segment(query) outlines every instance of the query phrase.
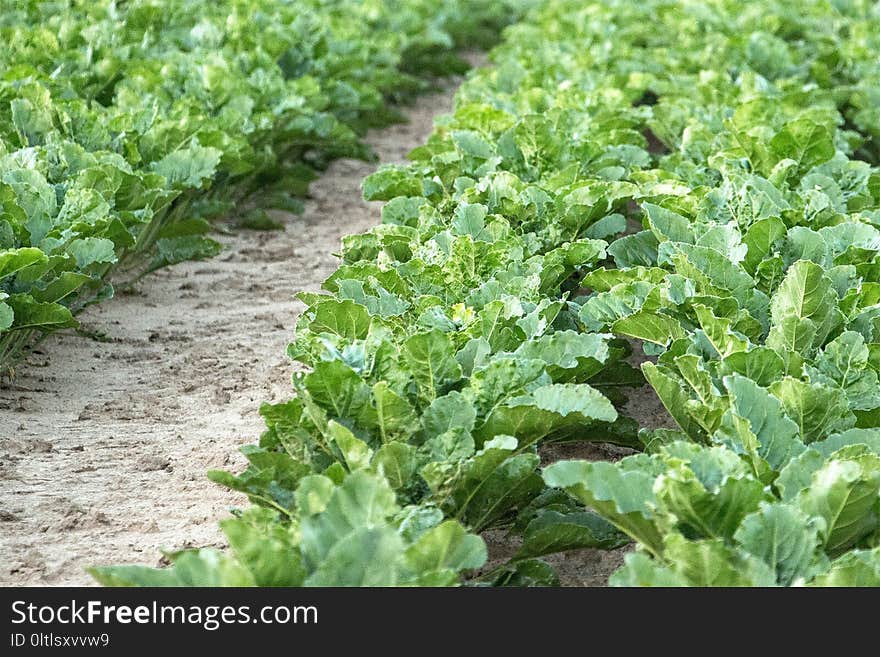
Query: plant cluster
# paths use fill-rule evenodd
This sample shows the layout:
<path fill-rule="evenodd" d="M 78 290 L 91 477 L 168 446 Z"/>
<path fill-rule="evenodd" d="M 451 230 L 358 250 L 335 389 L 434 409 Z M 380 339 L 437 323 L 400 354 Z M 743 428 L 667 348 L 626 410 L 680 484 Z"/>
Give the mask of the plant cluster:
<path fill-rule="evenodd" d="M 294 399 L 261 408 L 268 427 L 258 443 L 244 450 L 251 464 L 242 474 L 212 473 L 211 479 L 247 494 L 254 505 L 224 523 L 232 551 L 184 551 L 166 571 L 127 566 L 95 569 L 99 581 L 115 584 L 379 585 L 456 583 L 487 558 L 479 532 L 502 527 L 522 538 L 515 557 L 476 581 L 508 585 L 553 584 L 556 577 L 541 555 L 582 547 L 638 546 L 611 582 L 623 585 L 880 585 L 880 96 L 880 10 L 868 0 L 583 2 L 546 0 L 511 30 L 492 55 L 494 66 L 477 72 L 459 91 L 455 110 L 404 166 L 385 167 L 364 181 L 365 198 L 386 201 L 379 227 L 344 239 L 341 265 L 319 292 L 299 295 L 307 304 L 288 352 L 307 369 L 293 378 Z M 594 440 L 637 450 L 618 462 L 562 461 L 542 467 L 541 443 Z M 621 411 L 628 389 L 648 382 L 679 428 L 641 428 Z M 635 343 L 650 357 L 639 370 L 627 360 Z"/>
<path fill-rule="evenodd" d="M 164 265 L 215 255 L 221 246 L 207 236 L 213 220 L 259 190 L 259 206 L 298 211 L 310 180 L 335 156 L 369 157 L 370 153 L 360 138 L 368 128 L 400 118 L 388 105 L 423 88 L 427 76 L 460 72 L 466 67 L 453 50 L 493 35 L 510 16 L 512 5 L 481 0 L 369 0 L 282 0 L 134 0 L 122 3 L 109 0 L 3 0 L 0 18 L 0 246 L 0 371 L 8 370 L 35 339 L 54 330 L 78 325 L 74 316 L 86 305 L 113 296 L 111 277 L 128 281 Z M 268 219 L 258 211 L 250 222 L 264 226 Z"/>

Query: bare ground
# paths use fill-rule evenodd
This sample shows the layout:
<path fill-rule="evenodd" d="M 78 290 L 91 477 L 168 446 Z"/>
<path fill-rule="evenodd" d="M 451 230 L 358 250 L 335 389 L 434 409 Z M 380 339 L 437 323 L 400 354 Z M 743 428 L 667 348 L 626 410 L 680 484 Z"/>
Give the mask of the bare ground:
<path fill-rule="evenodd" d="M 217 259 L 179 265 L 146 278 L 136 291 L 87 310 L 80 319 L 87 329 L 108 334 L 109 342 L 100 342 L 68 331 L 49 337 L 21 368 L 11 388 L 0 389 L 0 585 L 84 585 L 92 583 L 84 568 L 90 565 L 130 563 L 158 564 L 161 549 L 224 544 L 216 523 L 230 507 L 244 503 L 244 497 L 209 483 L 204 476 L 208 469 L 241 470 L 245 461 L 236 448 L 254 441 L 262 431 L 259 403 L 289 398 L 292 367 L 284 352 L 302 304 L 292 297 L 296 291 L 315 289 L 337 266 L 336 252 L 344 235 L 361 232 L 378 222 L 380 204 L 361 201 L 360 182 L 377 165 L 353 160 L 338 160 L 314 183 L 303 215 L 276 215 L 284 221 L 284 231 L 244 231 L 220 238 L 226 249 Z M 409 122 L 371 133 L 367 138 L 382 162 L 400 161 L 429 136 L 435 115 L 452 109 L 453 86 L 422 98 L 404 112 Z"/>

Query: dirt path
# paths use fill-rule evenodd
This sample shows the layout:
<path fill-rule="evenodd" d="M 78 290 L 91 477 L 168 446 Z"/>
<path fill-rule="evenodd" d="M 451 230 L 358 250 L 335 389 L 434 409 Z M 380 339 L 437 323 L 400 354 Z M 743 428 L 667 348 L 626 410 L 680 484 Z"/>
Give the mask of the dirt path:
<path fill-rule="evenodd" d="M 245 499 L 207 482 L 204 472 L 216 468 L 240 470 L 244 462 L 236 448 L 254 441 L 263 427 L 257 410 L 261 402 L 287 399 L 292 365 L 284 354 L 301 304 L 292 295 L 301 289 L 316 289 L 337 265 L 335 253 L 343 235 L 363 231 L 378 221 L 379 204 L 360 201 L 360 182 L 376 165 L 346 159 L 335 163 L 314 185 L 303 216 L 286 215 L 284 232 L 243 232 L 222 238 L 227 249 L 215 260 L 183 264 L 144 279 L 137 292 L 90 309 L 80 318 L 86 328 L 107 333 L 113 341 L 100 342 L 68 332 L 50 337 L 22 368 L 13 387 L 0 390 L 0 585 L 90 585 L 84 566 L 132 562 L 156 565 L 160 549 L 221 544 L 216 521 Z M 435 115 L 450 110 L 454 89 L 452 84 L 443 92 L 425 96 L 405 112 L 410 122 L 372 133 L 367 137 L 382 162 L 402 161 L 408 151 L 426 141 Z"/>

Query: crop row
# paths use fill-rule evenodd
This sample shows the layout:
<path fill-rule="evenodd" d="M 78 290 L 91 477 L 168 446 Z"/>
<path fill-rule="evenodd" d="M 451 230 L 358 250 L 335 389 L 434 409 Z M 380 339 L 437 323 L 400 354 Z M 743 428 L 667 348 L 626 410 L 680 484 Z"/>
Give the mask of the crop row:
<path fill-rule="evenodd" d="M 212 219 L 224 215 L 259 189 L 261 206 L 297 211 L 310 180 L 335 156 L 369 157 L 370 153 L 360 139 L 367 129 L 399 118 L 388 104 L 421 89 L 427 76 L 464 70 L 453 49 L 468 43 L 487 41 L 510 16 L 512 5 L 475 0 L 280 1 L 276 0 L 135 0 L 121 4 L 110 0 L 50 2 L 4 2 L 0 27 L 0 211 L 0 373 L 10 369 L 34 339 L 58 329 L 78 325 L 75 316 L 85 305 L 113 296 L 112 280 L 128 282 L 161 266 L 216 254 L 220 245 L 208 237 Z M 259 209 L 244 218 L 244 225 L 258 227 L 272 223 Z"/>
<path fill-rule="evenodd" d="M 509 585 L 553 584 L 557 578 L 542 555 L 577 548 L 637 545 L 611 583 L 623 585 L 880 585 L 880 169 L 880 11 L 868 1 L 673 2 L 669 0 L 545 1 L 512 29 L 492 55 L 494 66 L 477 72 L 458 92 L 456 109 L 410 157 L 411 164 L 384 168 L 364 181 L 365 198 L 386 201 L 379 227 L 343 239 L 342 264 L 318 292 L 299 295 L 307 304 L 288 352 L 308 370 L 294 376 L 292 400 L 261 408 L 268 427 L 258 444 L 243 449 L 251 465 L 240 475 L 212 472 L 211 479 L 247 494 L 254 505 L 222 523 L 232 550 L 178 552 L 167 570 L 118 565 L 92 571 L 105 584 L 434 585 L 470 582 Z M 563 461 L 542 466 L 542 444 L 560 441 L 614 442 L 637 452 L 616 462 Z M 642 427 L 621 413 L 626 395 L 647 380 L 679 428 Z M 511 560 L 477 576 L 487 557 L 480 532 L 499 527 L 521 538 Z M 630 364 L 634 344 L 649 357 L 639 370 Z"/>

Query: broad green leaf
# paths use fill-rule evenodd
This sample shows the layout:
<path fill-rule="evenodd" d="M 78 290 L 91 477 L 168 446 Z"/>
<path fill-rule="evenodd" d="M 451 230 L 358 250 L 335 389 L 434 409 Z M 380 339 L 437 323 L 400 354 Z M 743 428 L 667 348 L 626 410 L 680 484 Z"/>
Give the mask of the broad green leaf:
<path fill-rule="evenodd" d="M 837 296 L 829 279 L 825 276 L 822 268 L 814 263 L 801 260 L 793 264 L 789 269 L 784 280 L 772 297 L 771 308 L 772 327 L 768 342 L 770 346 L 781 346 L 799 352 L 807 351 L 817 343 L 821 342 L 839 322 L 839 312 L 837 308 Z"/>
<path fill-rule="evenodd" d="M 239 563 L 250 572 L 256 586 L 302 586 L 305 575 L 300 553 L 289 525 L 279 522 L 276 514 L 271 510 L 255 507 L 248 510 L 240 517 L 221 521 L 221 526 Z"/>
<path fill-rule="evenodd" d="M 787 416 L 796 422 L 800 438 L 804 443 L 809 444 L 830 434 L 841 432 L 854 426 L 855 418 L 848 408 L 845 393 L 838 388 L 832 388 L 818 384 L 811 384 L 789 377 L 785 378 L 770 385 L 770 392 L 781 401 Z"/>
<path fill-rule="evenodd" d="M 756 347 L 746 351 L 739 351 L 730 354 L 723 359 L 723 364 L 732 371 L 754 381 L 759 386 L 766 387 L 783 377 L 785 370 L 785 362 L 774 350 L 764 347 Z"/>
<path fill-rule="evenodd" d="M 336 418 L 350 418 L 371 427 L 375 422 L 376 409 L 371 405 L 372 390 L 354 370 L 340 360 L 318 362 L 312 371 L 303 378 L 303 383 L 312 400 Z"/>
<path fill-rule="evenodd" d="M 657 264 L 657 249 L 658 241 L 651 231 L 642 231 L 632 235 L 628 235 L 620 238 L 611 243 L 607 250 L 608 255 L 613 257 L 617 267 L 622 268 L 637 266 L 651 266 Z"/>
<path fill-rule="evenodd" d="M 616 334 L 636 338 L 664 346 L 677 339 L 684 337 L 684 332 L 678 320 L 670 316 L 663 314 L 641 310 L 615 321 L 611 327 L 612 332 Z"/>
<path fill-rule="evenodd" d="M 386 381 L 380 381 L 373 386 L 372 391 L 373 399 L 376 411 L 376 422 L 381 441 L 385 443 L 396 440 L 407 440 L 411 434 L 415 432 L 417 421 L 415 412 L 411 405 L 394 391 L 390 387 Z"/>
<path fill-rule="evenodd" d="M 649 226 L 659 242 L 665 241 L 694 243 L 694 237 L 690 227 L 690 219 L 667 209 L 650 203 L 643 203 L 642 207 L 646 214 Z"/>
<path fill-rule="evenodd" d="M 747 339 L 733 332 L 730 320 L 716 317 L 710 308 L 702 304 L 694 304 L 693 308 L 700 326 L 714 349 L 723 358 L 737 352 L 745 351 L 750 344 Z"/>
<path fill-rule="evenodd" d="M 835 152 L 833 136 L 829 130 L 824 126 L 806 118 L 802 118 L 789 122 L 771 140 L 769 145 L 772 152 L 778 160 L 785 158 L 792 159 L 798 163 L 800 172 L 804 173 L 833 157 Z"/>
<path fill-rule="evenodd" d="M 314 569 L 326 561 L 331 561 L 330 552 L 337 544 L 346 541 L 337 553 L 338 557 L 352 561 L 352 568 L 363 567 L 364 556 L 355 559 L 356 549 L 373 550 L 383 554 L 395 550 L 402 551 L 402 544 L 395 532 L 386 531 L 386 521 L 397 512 L 395 496 L 392 490 L 384 480 L 364 471 L 357 471 L 347 476 L 341 485 L 335 489 L 323 512 L 301 519 L 301 547 L 307 568 Z M 340 573 L 324 572 L 317 578 L 326 583 Z M 396 581 L 396 575 L 392 570 L 390 575 L 383 570 L 375 576 L 380 579 L 386 575 Z M 340 564 L 340 572 L 349 566 Z"/>
<path fill-rule="evenodd" d="M 642 371 L 649 384 L 653 387 L 664 406 L 682 430 L 693 440 L 704 443 L 706 439 L 704 431 L 697 421 L 692 417 L 688 410 L 688 403 L 691 399 L 683 384 L 662 368 L 650 362 L 644 362 L 642 366 Z"/>
<path fill-rule="evenodd" d="M 165 177 L 170 185 L 175 188 L 199 188 L 214 176 L 222 155 L 221 151 L 215 148 L 199 146 L 195 141 L 188 147 L 171 152 L 157 162 L 153 163 L 152 170 Z"/>
<path fill-rule="evenodd" d="M 1 301 L 0 302 L 0 331 L 3 331 L 9 328 L 12 324 L 14 320 L 14 311 L 9 305 Z"/>
<path fill-rule="evenodd" d="M 617 587 L 683 587 L 688 585 L 685 579 L 677 574 L 670 568 L 662 564 L 645 553 L 630 553 L 625 556 L 625 564 L 612 575 L 609 580 L 609 585 Z"/>
<path fill-rule="evenodd" d="M 858 540 L 876 529 L 880 521 L 878 503 L 880 496 L 880 458 L 868 465 L 849 460 L 831 460 L 813 474 L 810 486 L 800 492 L 794 503 L 810 516 L 815 516 L 825 521 L 821 532 L 825 551 L 832 556 L 841 555 L 846 549 L 855 545 Z"/>
<path fill-rule="evenodd" d="M 78 290 L 84 285 L 93 280 L 90 276 L 76 272 L 65 271 L 57 278 L 52 281 L 43 289 L 35 288 L 31 288 L 31 295 L 37 301 L 43 303 L 52 303 L 59 302 L 68 297 Z"/>
<path fill-rule="evenodd" d="M 403 556 L 405 546 L 402 539 L 392 528 L 385 526 L 353 525 L 351 530 L 334 541 L 315 569 L 303 583 L 307 586 L 334 586 L 383 587 L 400 585 L 406 578 L 406 568 Z"/>
<path fill-rule="evenodd" d="M 782 504 L 762 504 L 759 510 L 745 518 L 734 537 L 738 545 L 747 552 L 762 560 L 773 569 L 776 575 L 776 583 L 782 586 L 790 586 L 798 580 L 803 581 L 809 578 L 820 543 L 817 524 L 794 506 Z"/>
<path fill-rule="evenodd" d="M 564 489 L 587 506 L 594 509 L 612 524 L 657 555 L 662 553 L 662 536 L 653 519 L 655 497 L 653 491 L 654 475 L 636 469 L 624 470 L 617 464 L 582 461 L 561 461 L 546 467 L 543 472 L 543 478 L 547 485 Z"/>
<path fill-rule="evenodd" d="M 475 531 L 488 528 L 495 522 L 528 503 L 541 489 L 541 478 L 536 472 L 541 459 L 534 453 L 514 454 L 516 442 L 507 437 L 499 437 L 494 440 L 487 442 L 483 449 L 462 466 L 461 473 L 455 480 L 448 497 L 447 505 L 454 516 L 460 519 Z"/>
<path fill-rule="evenodd" d="M 559 578 L 551 565 L 540 559 L 526 559 L 514 562 L 506 567 L 498 574 L 493 582 L 493 586 L 508 587 L 556 587 L 560 586 Z"/>
<path fill-rule="evenodd" d="M 461 377 L 461 367 L 456 360 L 451 342 L 445 334 L 435 329 L 429 332 L 415 334 L 404 342 L 402 354 L 418 387 L 421 398 L 429 402 L 446 391 L 447 387 Z"/>
<path fill-rule="evenodd" d="M 198 550 L 180 552 L 172 557 L 173 564 L 170 568 L 160 569 L 137 566 L 119 566 L 92 568 L 88 569 L 90 574 L 100 583 L 106 586 L 186 587 L 233 587 L 254 586 L 255 582 L 251 574 L 234 559 L 217 550 L 206 548 Z"/>
<path fill-rule="evenodd" d="M 835 452 L 845 447 L 853 445 L 864 445 L 875 454 L 880 456 L 880 429 L 860 429 L 850 429 L 841 433 L 832 435 L 825 439 L 811 444 L 811 448 L 819 452 L 825 457 L 829 457 Z"/>
<path fill-rule="evenodd" d="M 772 568 L 758 558 L 729 546 L 719 539 L 692 541 L 679 534 L 673 533 L 666 537 L 664 543 L 664 560 L 672 565 L 673 571 L 686 582 L 688 586 L 709 587 L 772 586 L 777 582 Z"/>
<path fill-rule="evenodd" d="M 554 332 L 525 342 L 514 352 L 515 356 L 525 359 L 543 360 L 548 366 L 548 372 L 555 381 L 561 382 L 574 376 L 588 376 L 599 370 L 608 357 L 608 348 L 606 340 L 602 335 L 567 330 Z"/>
<path fill-rule="evenodd" d="M 309 325 L 309 329 L 316 333 L 328 332 L 347 340 L 355 340 L 365 338 L 369 329 L 371 320 L 368 310 L 363 306 L 350 300 L 329 300 L 319 302 L 315 307 L 315 318 Z"/>
<path fill-rule="evenodd" d="M 410 569 L 415 573 L 450 570 L 455 572 L 479 568 L 484 564 L 487 558 L 486 546 L 481 537 L 466 532 L 460 524 L 454 521 L 446 521 L 422 534 L 414 544 L 407 549 L 405 557 Z"/>
<path fill-rule="evenodd" d="M 373 452 L 366 443 L 359 439 L 346 427 L 332 420 L 327 424 L 327 431 L 331 439 L 341 451 L 345 463 L 350 471 L 368 468 L 373 455 Z"/>
<path fill-rule="evenodd" d="M 751 431 L 758 441 L 757 452 L 773 469 L 777 471 L 793 457 L 803 451 L 804 447 L 798 436 L 798 425 L 785 414 L 783 404 L 768 392 L 749 379 L 735 374 L 724 378 L 724 384 L 731 398 L 731 412 L 748 422 Z"/>
<path fill-rule="evenodd" d="M 747 254 L 743 262 L 743 266 L 749 273 L 754 274 L 759 264 L 763 259 L 774 251 L 776 244 L 786 235 L 786 227 L 783 221 L 777 217 L 767 217 L 753 223 L 746 232 L 743 240 L 747 247 Z"/>
<path fill-rule="evenodd" d="M 880 547 L 869 550 L 855 550 L 848 552 L 834 561 L 827 572 L 817 577 L 811 582 L 811 586 L 836 587 L 880 587 Z"/>
<path fill-rule="evenodd" d="M 522 545 L 516 554 L 516 558 L 529 558 L 569 550 L 586 548 L 613 549 L 629 543 L 629 539 L 608 522 L 594 513 L 584 512 L 561 513 L 553 510 L 542 510 L 527 526 L 524 532 Z"/>
<path fill-rule="evenodd" d="M 372 460 L 372 468 L 386 479 L 391 487 L 396 490 L 400 489 L 412 483 L 417 467 L 417 458 L 413 447 L 403 442 L 392 442 L 384 445 L 377 450 Z"/>
<path fill-rule="evenodd" d="M 692 537 L 730 539 L 744 517 L 757 509 L 761 501 L 765 500 L 764 485 L 756 479 L 746 476 L 726 477 L 715 485 L 707 485 L 688 467 L 681 466 L 671 469 L 657 480 L 653 488 L 659 508 L 673 517 L 677 528 Z"/>
<path fill-rule="evenodd" d="M 34 264 L 42 263 L 46 263 L 48 259 L 47 255 L 37 248 L 27 247 L 0 252 L 0 280 L 13 275 L 20 271 Z"/>
<path fill-rule="evenodd" d="M 30 329 L 38 329 L 44 331 L 49 331 L 78 326 L 78 322 L 67 307 L 57 303 L 42 303 L 35 300 L 28 294 L 12 294 L 4 303 L 11 308 L 14 314 L 14 320 L 11 328 L 15 330 Z"/>
<path fill-rule="evenodd" d="M 533 443 L 555 432 L 562 431 L 581 431 L 597 422 L 614 422 L 618 416 L 611 402 L 597 390 L 586 384 L 546 384 L 527 394 L 512 398 L 493 410 L 482 426 L 478 427 L 475 436 L 484 441 L 494 436 L 506 434 L 514 436 L 524 445 Z"/>

